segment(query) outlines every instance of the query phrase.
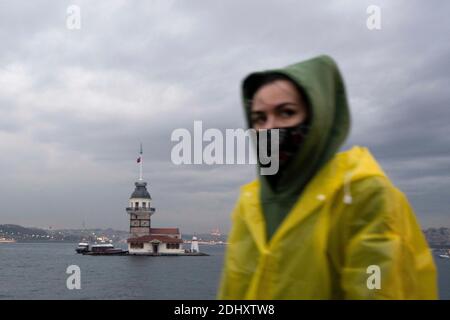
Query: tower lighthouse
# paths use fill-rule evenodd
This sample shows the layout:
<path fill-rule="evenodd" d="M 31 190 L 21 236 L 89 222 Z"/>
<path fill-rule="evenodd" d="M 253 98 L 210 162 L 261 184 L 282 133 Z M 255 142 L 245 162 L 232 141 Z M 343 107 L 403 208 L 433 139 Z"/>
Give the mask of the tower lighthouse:
<path fill-rule="evenodd" d="M 143 236 L 150 235 L 151 223 L 151 215 L 155 212 L 155 208 L 151 208 L 151 197 L 147 189 L 147 183 L 143 181 L 136 181 L 135 184 L 135 189 L 131 195 L 129 201 L 129 206 L 125 209 L 130 216 L 130 233 L 132 237 L 139 237 Z"/>
<path fill-rule="evenodd" d="M 151 207 L 151 196 L 147 189 L 147 184 L 143 179 L 143 152 L 141 143 L 140 154 L 137 160 L 139 167 L 139 178 L 135 185 L 135 189 L 130 196 L 128 205 L 126 211 L 130 219 L 130 237 L 127 241 L 129 254 L 134 255 L 177 255 L 184 254 L 183 242 L 179 228 L 151 228 L 151 217 L 155 212 L 155 208 Z"/>
<path fill-rule="evenodd" d="M 129 201 L 129 206 L 125 209 L 130 216 L 130 235 L 133 237 L 138 237 L 150 235 L 151 223 L 151 215 L 155 212 L 155 208 L 151 208 L 151 198 L 150 194 L 147 189 L 147 183 L 143 181 L 142 173 L 143 161 L 143 156 L 142 143 L 140 149 L 140 154 L 137 160 L 139 167 L 139 180 L 135 184 L 135 189 L 131 195 Z"/>

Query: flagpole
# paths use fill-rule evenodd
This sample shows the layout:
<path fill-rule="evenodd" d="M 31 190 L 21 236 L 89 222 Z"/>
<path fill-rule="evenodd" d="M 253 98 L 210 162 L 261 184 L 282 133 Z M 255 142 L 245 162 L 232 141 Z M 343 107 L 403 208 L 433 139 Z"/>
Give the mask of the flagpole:
<path fill-rule="evenodd" d="M 139 177 L 139 181 L 142 181 L 143 179 L 143 171 L 142 173 L 143 165 L 143 157 L 142 142 L 140 145 L 140 160 L 139 165 L 140 165 L 139 169 L 140 167 Z"/>

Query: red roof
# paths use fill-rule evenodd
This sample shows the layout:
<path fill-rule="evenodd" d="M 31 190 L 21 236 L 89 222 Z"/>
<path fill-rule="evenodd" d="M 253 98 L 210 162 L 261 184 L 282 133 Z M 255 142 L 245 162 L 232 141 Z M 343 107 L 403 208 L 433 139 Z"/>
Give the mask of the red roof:
<path fill-rule="evenodd" d="M 135 243 L 139 243 L 150 242 L 153 240 L 158 240 L 163 243 L 183 243 L 183 240 L 181 239 L 176 238 L 167 236 L 159 236 L 151 235 L 147 235 L 145 236 L 134 238 L 130 238 L 126 241 L 129 243 L 133 242 Z"/>
<path fill-rule="evenodd" d="M 150 228 L 150 234 L 179 234 L 179 228 Z"/>

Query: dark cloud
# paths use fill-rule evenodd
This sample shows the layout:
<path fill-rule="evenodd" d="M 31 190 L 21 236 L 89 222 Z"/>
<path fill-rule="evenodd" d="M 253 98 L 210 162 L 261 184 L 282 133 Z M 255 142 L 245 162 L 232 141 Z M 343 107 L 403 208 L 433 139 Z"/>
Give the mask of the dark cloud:
<path fill-rule="evenodd" d="M 346 81 L 353 117 L 352 131 L 345 148 L 355 144 L 368 146 L 392 179 L 409 197 L 424 226 L 449 225 L 447 193 L 450 189 L 449 109 L 449 24 L 445 15 L 449 5 L 441 3 L 438 9 L 422 1 L 377 1 L 382 11 L 382 30 L 370 31 L 366 28 L 367 8 L 373 1 L 344 2 L 336 1 L 314 3 L 304 1 L 262 2 L 159 1 L 145 2 L 117 1 L 71 1 L 81 7 L 82 29 L 77 31 L 69 31 L 65 25 L 67 2 L 41 1 L 31 4 L 2 0 L 0 14 L 0 143 L 0 204 L 0 222 L 39 226 L 72 227 L 81 226 L 83 220 L 93 226 L 127 229 L 125 207 L 137 173 L 135 161 L 140 140 L 145 144 L 145 172 L 158 213 L 154 220 L 155 225 L 179 225 L 186 232 L 201 232 L 220 225 L 225 231 L 229 226 L 229 217 L 238 193 L 238 187 L 254 177 L 255 169 L 250 166 L 175 166 L 170 162 L 171 132 L 177 128 L 193 129 L 193 120 L 202 120 L 204 127 L 240 128 L 245 126 L 239 92 L 240 81 L 248 72 L 287 65 L 317 54 L 328 53 L 337 60 Z"/>

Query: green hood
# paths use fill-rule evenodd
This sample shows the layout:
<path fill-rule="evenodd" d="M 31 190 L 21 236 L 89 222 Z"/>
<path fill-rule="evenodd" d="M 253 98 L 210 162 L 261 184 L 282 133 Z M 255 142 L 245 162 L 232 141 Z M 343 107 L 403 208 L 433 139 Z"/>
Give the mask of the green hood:
<path fill-rule="evenodd" d="M 284 170 L 280 171 L 276 186 L 272 188 L 267 176 L 260 175 L 260 195 L 263 212 L 266 219 L 266 225 L 267 235 L 269 239 L 296 202 L 307 184 L 325 163 L 333 157 L 345 140 L 348 134 L 350 126 L 350 115 L 343 80 L 336 64 L 329 56 L 320 56 L 279 69 L 274 69 L 252 73 L 245 78 L 242 84 L 242 96 L 246 114 L 248 126 L 251 127 L 250 108 L 250 91 L 261 78 L 273 73 L 285 75 L 292 80 L 303 92 L 309 106 L 310 127 L 302 145 Z"/>

